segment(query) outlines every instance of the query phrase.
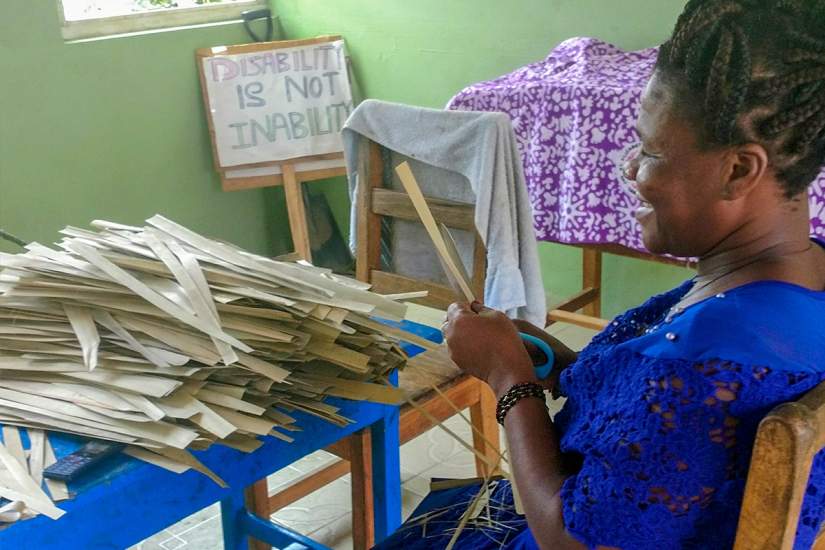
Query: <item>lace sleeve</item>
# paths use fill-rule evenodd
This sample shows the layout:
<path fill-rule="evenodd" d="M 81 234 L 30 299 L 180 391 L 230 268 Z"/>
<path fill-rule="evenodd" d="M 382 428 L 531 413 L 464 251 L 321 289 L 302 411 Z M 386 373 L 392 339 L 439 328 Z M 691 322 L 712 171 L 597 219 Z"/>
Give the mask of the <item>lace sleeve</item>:
<path fill-rule="evenodd" d="M 561 420 L 565 424 L 562 449 L 583 455 L 582 470 L 565 482 L 562 493 L 564 519 L 569 531 L 585 544 L 613 546 L 627 549 L 728 548 L 732 546 L 754 438 L 759 421 L 775 405 L 798 397 L 821 380 L 822 374 L 774 371 L 766 367 L 749 367 L 721 360 L 698 364 L 680 360 L 663 360 L 628 354 L 611 358 L 626 364 L 588 374 L 571 373 L 567 384 L 578 396 L 574 413 Z M 814 471 L 800 526 L 800 541 L 805 539 L 803 522 L 810 522 L 809 531 L 820 526 L 825 483 L 819 492 L 815 482 L 822 484 L 825 462 L 820 456 L 820 470 Z"/>

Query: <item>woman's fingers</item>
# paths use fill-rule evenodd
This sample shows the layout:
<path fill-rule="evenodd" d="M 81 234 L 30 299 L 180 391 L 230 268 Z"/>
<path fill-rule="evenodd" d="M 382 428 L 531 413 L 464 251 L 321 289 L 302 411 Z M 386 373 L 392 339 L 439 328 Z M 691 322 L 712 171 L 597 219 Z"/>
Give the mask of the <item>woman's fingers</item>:
<path fill-rule="evenodd" d="M 447 322 L 451 322 L 461 315 L 466 314 L 470 314 L 474 313 L 469 303 L 464 302 L 455 302 L 450 305 L 447 311 Z"/>
<path fill-rule="evenodd" d="M 480 314 L 490 312 L 496 311 L 486 306 L 482 303 L 478 301 L 474 301 L 469 305 L 474 313 Z"/>

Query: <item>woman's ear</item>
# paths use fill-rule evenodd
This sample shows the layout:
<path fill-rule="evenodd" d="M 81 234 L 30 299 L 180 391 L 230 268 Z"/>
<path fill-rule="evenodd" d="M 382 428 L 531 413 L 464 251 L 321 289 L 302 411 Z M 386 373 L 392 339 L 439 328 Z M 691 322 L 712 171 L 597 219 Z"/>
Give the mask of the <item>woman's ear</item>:
<path fill-rule="evenodd" d="M 766 149 L 761 144 L 749 143 L 733 148 L 729 153 L 727 175 L 723 187 L 724 199 L 729 200 L 737 200 L 746 196 L 757 187 L 768 171 L 769 159 Z"/>

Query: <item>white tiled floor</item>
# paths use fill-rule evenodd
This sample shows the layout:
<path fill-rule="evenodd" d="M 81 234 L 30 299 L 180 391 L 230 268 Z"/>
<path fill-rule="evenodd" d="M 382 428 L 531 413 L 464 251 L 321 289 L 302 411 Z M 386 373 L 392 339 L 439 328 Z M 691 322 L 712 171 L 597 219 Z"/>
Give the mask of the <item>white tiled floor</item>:
<path fill-rule="evenodd" d="M 429 482 L 431 477 L 460 478 L 475 477 L 474 455 L 442 430 L 435 428 L 401 447 L 402 502 L 404 518 L 408 517 L 429 491 Z M 348 550 L 352 548 L 351 536 L 350 477 L 345 476 L 273 515 L 272 520 L 310 537 L 336 550 Z M 215 550 L 223 548 L 218 505 L 214 505 L 178 522 L 129 550 Z M 301 476 L 335 460 L 329 453 L 319 451 L 269 477 L 269 490 L 273 492 Z M 581 349 L 595 332 L 568 325 L 562 326 L 556 325 L 549 331 L 573 349 Z M 471 441 L 471 431 L 469 425 L 457 415 L 444 424 L 467 441 Z M 556 402 L 551 409 L 557 409 L 560 404 Z"/>

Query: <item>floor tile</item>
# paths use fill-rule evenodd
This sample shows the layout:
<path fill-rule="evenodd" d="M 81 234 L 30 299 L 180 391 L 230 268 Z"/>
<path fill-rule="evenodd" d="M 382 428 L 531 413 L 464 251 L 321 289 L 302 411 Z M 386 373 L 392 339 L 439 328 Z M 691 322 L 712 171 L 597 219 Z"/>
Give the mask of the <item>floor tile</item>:
<path fill-rule="evenodd" d="M 438 464 L 418 475 L 426 479 L 439 478 L 462 479 L 476 477 L 477 474 L 474 454 L 471 452 L 462 448 L 462 449 L 449 457 L 443 460 Z"/>
<path fill-rule="evenodd" d="M 219 505 L 215 504 L 182 520 L 130 549 L 131 550 L 218 550 L 223 548 L 222 539 L 222 528 L 219 515 L 220 511 Z"/>
<path fill-rule="evenodd" d="M 188 532 L 193 528 L 195 528 L 211 518 L 219 517 L 220 511 L 220 505 L 216 503 L 194 514 L 167 528 L 170 533 L 177 535 Z"/>
<path fill-rule="evenodd" d="M 424 500 L 425 496 L 421 495 L 409 490 L 402 489 L 402 517 L 405 521 L 409 517 L 422 501 Z"/>
<path fill-rule="evenodd" d="M 307 534 L 310 538 L 335 550 L 353 550 L 352 529 L 352 513 L 349 512 L 323 526 L 312 532 Z"/>
<path fill-rule="evenodd" d="M 187 545 L 180 547 L 181 550 L 219 550 L 223 549 L 222 537 L 223 537 L 221 521 L 219 515 L 215 515 L 208 518 L 204 519 L 202 523 L 194 525 L 187 530 L 176 535 L 178 539 L 183 539 Z M 166 550 L 173 550 L 171 547 Z"/>
<path fill-rule="evenodd" d="M 461 444 L 452 436 L 440 428 L 436 426 L 402 446 L 401 451 L 401 466 L 405 471 L 414 475 L 430 469 L 446 460 L 463 448 Z M 472 442 L 472 430 L 468 423 L 460 417 L 456 415 L 444 422 L 444 426 L 467 442 Z"/>
<path fill-rule="evenodd" d="M 353 550 L 352 531 L 352 512 L 348 513 L 311 532 L 306 533 L 310 538 L 335 550 Z M 423 499 L 424 497 L 406 489 L 402 489 L 402 516 L 404 519 L 408 518 Z"/>
<path fill-rule="evenodd" d="M 165 547 L 167 545 L 167 541 L 177 538 L 177 537 L 166 529 L 145 540 L 137 545 L 131 547 L 129 550 L 165 550 Z M 160 546 L 163 541 L 164 546 Z M 177 539 L 182 541 L 182 539 Z"/>
<path fill-rule="evenodd" d="M 416 475 L 402 483 L 402 489 L 425 498 L 430 491 L 430 479 L 420 475 Z"/>
<path fill-rule="evenodd" d="M 335 456 L 325 451 L 317 451 L 282 469 L 267 478 L 269 492 L 272 494 L 292 483 L 295 479 L 299 478 L 309 473 L 320 469 L 331 464 L 339 459 Z"/>
<path fill-rule="evenodd" d="M 351 512 L 351 486 L 349 475 L 335 481 L 273 514 L 271 518 L 279 524 L 304 534 L 312 533 Z"/>

